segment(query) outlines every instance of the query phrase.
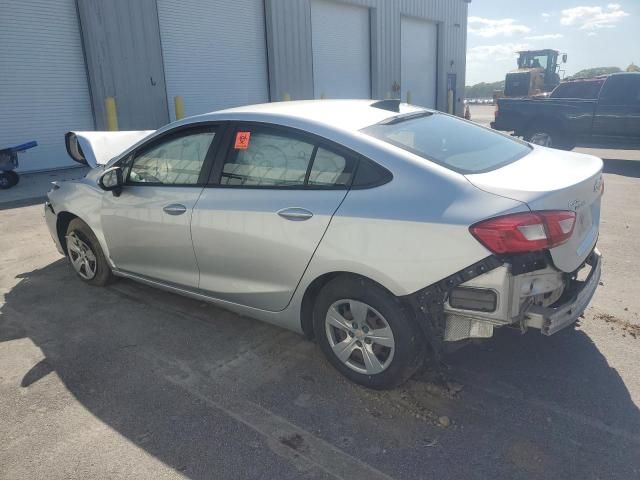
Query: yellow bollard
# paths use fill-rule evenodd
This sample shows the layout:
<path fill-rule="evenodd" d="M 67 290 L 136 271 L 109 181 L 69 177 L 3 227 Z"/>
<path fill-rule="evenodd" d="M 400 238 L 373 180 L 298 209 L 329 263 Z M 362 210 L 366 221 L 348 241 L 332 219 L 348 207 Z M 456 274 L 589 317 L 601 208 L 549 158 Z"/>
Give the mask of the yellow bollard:
<path fill-rule="evenodd" d="M 118 124 L 116 104 L 114 97 L 106 97 L 104 100 L 105 111 L 106 117 L 107 131 L 118 131 Z"/>
<path fill-rule="evenodd" d="M 180 120 L 180 119 L 184 118 L 185 114 L 184 113 L 184 101 L 182 96 L 175 96 L 174 99 L 175 116 L 176 120 Z"/>
<path fill-rule="evenodd" d="M 285 93 L 283 97 L 283 101 L 291 101 L 291 98 L 289 94 L 287 93 Z"/>
<path fill-rule="evenodd" d="M 411 104 L 412 102 L 412 96 L 410 91 L 407 91 L 406 98 L 406 102 L 407 104 Z"/>
<path fill-rule="evenodd" d="M 453 114 L 454 110 L 454 103 L 453 90 L 449 90 L 448 93 L 447 97 L 448 107 L 447 113 L 452 114 Z"/>

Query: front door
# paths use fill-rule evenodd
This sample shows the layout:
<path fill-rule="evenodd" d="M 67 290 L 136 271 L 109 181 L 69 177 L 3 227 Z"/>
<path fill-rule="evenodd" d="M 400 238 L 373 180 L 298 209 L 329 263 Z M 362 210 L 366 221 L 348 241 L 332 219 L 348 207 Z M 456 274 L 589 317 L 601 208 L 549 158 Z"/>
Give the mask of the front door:
<path fill-rule="evenodd" d="M 182 286 L 197 287 L 200 278 L 191 240 L 190 225 L 193 208 L 201 194 L 212 156 L 216 127 L 195 127 L 169 134 L 152 141 L 124 160 L 122 164 L 126 181 L 119 197 L 105 192 L 101 214 L 102 225 L 111 259 L 119 270 Z"/>
<path fill-rule="evenodd" d="M 287 306 L 333 215 L 346 195 L 356 163 L 350 155 L 317 139 L 289 129 L 243 125 L 234 131 L 226 156 L 217 163 L 213 180 L 217 185 L 205 188 L 194 210 L 191 229 L 197 261 L 200 269 L 200 288 L 219 299 L 269 311 L 281 311 Z"/>

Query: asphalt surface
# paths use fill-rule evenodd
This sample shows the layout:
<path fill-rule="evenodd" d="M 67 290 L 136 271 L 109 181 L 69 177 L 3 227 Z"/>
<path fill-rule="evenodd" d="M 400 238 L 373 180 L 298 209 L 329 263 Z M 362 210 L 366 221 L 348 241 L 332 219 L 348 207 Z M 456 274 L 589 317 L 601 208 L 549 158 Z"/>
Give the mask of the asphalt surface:
<path fill-rule="evenodd" d="M 640 152 L 600 151 L 605 160 L 606 180 L 600 248 L 605 258 L 602 284 L 580 325 L 547 338 L 532 330 L 524 336 L 513 330 L 499 331 L 492 340 L 466 347 L 447 357 L 449 385 L 433 384 L 425 373 L 394 392 L 373 392 L 351 384 L 331 368 L 316 345 L 292 333 L 195 301 L 122 280 L 106 289 L 82 285 L 51 243 L 39 205 L 0 209 L 0 479 L 179 478 L 202 479 L 325 478 L 356 479 L 640 479 L 640 308 L 638 256 L 640 227 Z"/>

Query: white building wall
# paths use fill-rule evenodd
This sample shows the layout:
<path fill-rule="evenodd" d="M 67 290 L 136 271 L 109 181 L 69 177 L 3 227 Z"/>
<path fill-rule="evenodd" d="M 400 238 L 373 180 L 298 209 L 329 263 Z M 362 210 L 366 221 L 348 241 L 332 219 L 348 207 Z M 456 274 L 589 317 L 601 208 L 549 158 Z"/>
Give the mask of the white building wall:
<path fill-rule="evenodd" d="M 93 130 L 94 123 L 75 0 L 0 0 L 0 149 L 34 140 L 38 142 L 38 146 L 19 156 L 20 172 L 42 170 L 77 165 L 68 157 L 64 144 L 64 134 L 70 130 Z"/>

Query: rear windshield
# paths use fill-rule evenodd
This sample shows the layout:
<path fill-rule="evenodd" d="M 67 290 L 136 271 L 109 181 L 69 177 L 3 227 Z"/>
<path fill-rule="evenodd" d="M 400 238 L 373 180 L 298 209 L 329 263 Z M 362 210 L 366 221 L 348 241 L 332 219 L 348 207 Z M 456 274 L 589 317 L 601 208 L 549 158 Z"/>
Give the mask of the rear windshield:
<path fill-rule="evenodd" d="M 393 118 L 361 130 L 365 133 L 453 170 L 462 173 L 480 173 L 496 169 L 522 158 L 531 151 L 531 147 L 525 143 L 451 116 L 428 112 L 417 114 L 411 114 Z"/>

